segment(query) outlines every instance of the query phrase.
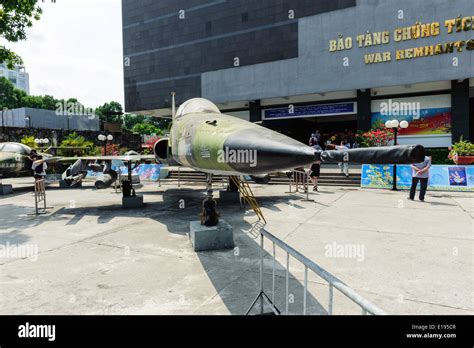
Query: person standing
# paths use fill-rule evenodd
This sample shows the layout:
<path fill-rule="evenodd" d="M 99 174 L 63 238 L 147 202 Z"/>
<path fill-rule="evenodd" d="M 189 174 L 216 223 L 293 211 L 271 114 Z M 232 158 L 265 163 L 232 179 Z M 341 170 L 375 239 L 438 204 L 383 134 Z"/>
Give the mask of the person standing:
<path fill-rule="evenodd" d="M 318 180 L 320 176 L 320 171 L 321 161 L 316 161 L 311 165 L 310 172 L 310 178 L 313 184 L 313 191 L 318 191 Z"/>
<path fill-rule="evenodd" d="M 32 169 L 34 174 L 34 177 L 36 181 L 43 179 L 46 177 L 46 173 L 47 165 L 42 156 L 38 155 L 32 165 Z"/>
<path fill-rule="evenodd" d="M 412 182 L 409 199 L 414 200 L 418 183 L 420 181 L 420 192 L 419 197 L 420 201 L 424 202 L 425 195 L 427 190 L 429 177 L 429 170 L 431 166 L 431 161 L 430 157 L 426 156 L 425 157 L 424 161 L 419 163 L 415 163 L 411 165 L 412 173 Z"/>
<path fill-rule="evenodd" d="M 28 156 L 27 155 L 29 162 L 30 160 L 32 164 L 35 160 L 36 162 L 37 157 L 39 156 L 36 150 L 34 149 L 33 148 Z"/>
<path fill-rule="evenodd" d="M 349 177 L 349 164 L 346 162 L 342 162 L 338 163 L 338 165 L 340 168 L 341 174 L 346 175 L 344 176 Z M 339 146 L 335 146 L 336 149 L 340 151 L 344 151 L 349 150 L 349 149 L 346 142 L 344 141 L 342 141 Z"/>
<path fill-rule="evenodd" d="M 319 130 L 316 130 L 315 135 L 314 133 L 315 143 L 314 145 L 320 145 L 321 138 L 321 134 L 320 134 Z"/>

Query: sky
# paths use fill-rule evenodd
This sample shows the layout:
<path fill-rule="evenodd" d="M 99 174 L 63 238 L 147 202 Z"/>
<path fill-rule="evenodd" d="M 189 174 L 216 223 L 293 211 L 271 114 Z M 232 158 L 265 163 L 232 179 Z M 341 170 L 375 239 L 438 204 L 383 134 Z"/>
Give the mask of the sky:
<path fill-rule="evenodd" d="M 29 74 L 31 95 L 40 95 L 49 94 L 59 99 L 76 98 L 85 106 L 94 108 L 110 101 L 116 101 L 123 105 L 124 98 L 123 81 L 123 66 L 121 0 L 56 0 L 55 4 L 48 0 L 44 0 L 44 3 L 39 2 L 43 10 L 42 18 L 33 25 L 27 32 L 28 40 L 17 43 L 0 42 L 8 48 L 12 49 L 23 58 L 26 70 Z"/>

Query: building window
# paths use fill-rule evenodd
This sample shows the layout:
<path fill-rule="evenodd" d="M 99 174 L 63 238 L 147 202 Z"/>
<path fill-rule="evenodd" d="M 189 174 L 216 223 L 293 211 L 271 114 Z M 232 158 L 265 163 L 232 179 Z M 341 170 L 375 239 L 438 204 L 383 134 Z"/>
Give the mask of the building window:
<path fill-rule="evenodd" d="M 248 22 L 249 18 L 249 15 L 247 11 L 245 14 L 244 12 L 241 16 L 242 22 Z"/>
<path fill-rule="evenodd" d="M 212 22 L 208 21 L 210 22 L 206 22 L 206 26 L 205 31 L 206 29 L 206 34 L 210 34 L 212 30 Z"/>

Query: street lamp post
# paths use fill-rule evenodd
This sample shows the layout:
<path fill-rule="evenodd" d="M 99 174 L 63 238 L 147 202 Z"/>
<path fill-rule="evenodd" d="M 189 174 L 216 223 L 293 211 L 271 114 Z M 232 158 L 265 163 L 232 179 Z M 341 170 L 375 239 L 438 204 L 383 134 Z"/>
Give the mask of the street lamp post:
<path fill-rule="evenodd" d="M 46 138 L 42 139 L 41 138 L 37 138 L 33 141 L 39 146 L 48 145 L 50 141 Z"/>
<path fill-rule="evenodd" d="M 104 135 L 105 134 L 101 134 L 99 135 L 98 136 L 98 140 L 103 142 L 104 144 L 104 156 L 107 156 L 107 142 L 110 141 L 110 142 L 113 141 L 114 138 L 112 134 Z"/>
<path fill-rule="evenodd" d="M 4 113 L 9 109 L 7 108 L 6 107 L 2 109 L 2 137 L 4 136 L 5 132 L 5 128 Z"/>
<path fill-rule="evenodd" d="M 398 136 L 399 128 L 405 129 L 408 128 L 409 124 L 407 121 L 390 120 L 385 123 L 386 128 L 391 129 L 393 130 L 394 134 L 394 145 L 397 146 L 398 144 Z M 393 169 L 393 182 L 392 191 L 398 191 L 397 184 L 397 168 L 396 164 L 394 164 Z"/>

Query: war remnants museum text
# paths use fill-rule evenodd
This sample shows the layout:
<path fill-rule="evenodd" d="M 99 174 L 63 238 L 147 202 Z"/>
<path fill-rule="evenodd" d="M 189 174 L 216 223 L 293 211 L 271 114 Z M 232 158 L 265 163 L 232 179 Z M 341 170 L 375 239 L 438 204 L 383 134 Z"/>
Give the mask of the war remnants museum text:
<path fill-rule="evenodd" d="M 392 40 L 397 43 L 412 40 L 417 40 L 439 36 L 444 29 L 449 34 L 454 34 L 462 32 L 474 31 L 474 16 L 465 17 L 459 16 L 457 18 L 445 20 L 444 23 L 438 22 L 425 23 L 417 22 L 414 25 L 395 29 L 392 33 L 388 31 L 361 34 L 356 36 L 355 40 L 351 37 L 344 37 L 341 33 L 338 39 L 329 41 L 329 52 L 338 52 L 352 49 L 355 45 L 359 48 L 364 48 L 389 44 Z M 387 62 L 394 60 L 398 61 L 452 53 L 457 52 L 470 51 L 474 51 L 474 39 L 469 40 L 457 40 L 431 45 L 421 45 L 406 49 L 400 49 L 395 52 L 388 51 L 375 53 L 366 54 L 364 57 L 365 64 L 373 64 Z"/>

